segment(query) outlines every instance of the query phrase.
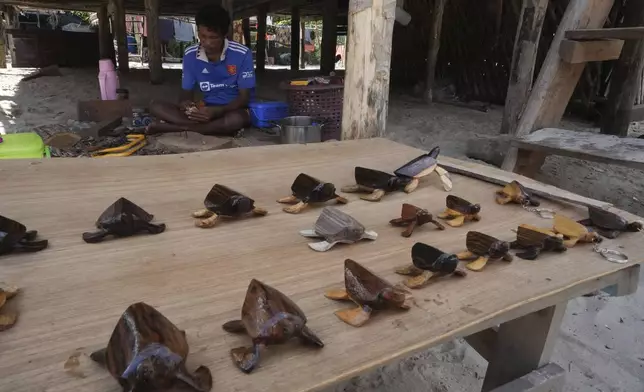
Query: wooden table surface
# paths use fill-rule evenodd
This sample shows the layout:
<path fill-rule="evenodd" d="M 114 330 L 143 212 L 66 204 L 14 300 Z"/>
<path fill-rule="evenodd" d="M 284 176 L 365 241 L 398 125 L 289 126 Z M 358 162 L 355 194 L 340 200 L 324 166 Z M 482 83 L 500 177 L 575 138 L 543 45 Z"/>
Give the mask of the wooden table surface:
<path fill-rule="evenodd" d="M 552 224 L 516 206 L 496 206 L 493 195 L 498 186 L 454 174 L 454 193 L 482 205 L 482 222 L 438 232 L 428 225 L 417 230 L 410 240 L 400 236 L 401 229 L 390 227 L 387 221 L 399 216 L 402 202 L 409 202 L 438 214 L 444 208 L 446 195 L 436 177 L 425 178 L 416 192 L 388 194 L 380 203 L 369 203 L 349 194 L 350 204 L 338 207 L 380 234 L 377 241 L 337 247 L 324 254 L 310 250 L 298 230 L 311 228 L 321 209 L 315 208 L 298 215 L 285 214 L 275 200 L 290 193 L 290 185 L 300 171 L 342 186 L 353 183 L 353 167 L 359 165 L 391 171 L 420 154 L 419 150 L 382 139 L 345 142 L 248 148 L 184 155 L 101 159 L 55 159 L 40 161 L 5 161 L 0 164 L 0 212 L 27 225 L 51 241 L 49 248 L 39 253 L 0 256 L 0 280 L 18 284 L 24 291 L 9 302 L 20 310 L 20 319 L 13 329 L 0 333 L 0 391 L 120 391 L 117 382 L 83 355 L 105 345 L 120 315 L 131 303 L 143 301 L 157 308 L 179 327 L 186 330 L 191 349 L 189 369 L 205 363 L 215 377 L 213 391 L 309 391 L 323 387 L 452 338 L 476 332 L 544 300 L 553 300 L 566 291 L 633 265 L 610 264 L 585 244 L 560 255 L 546 254 L 536 261 L 495 262 L 479 273 L 470 273 L 465 280 L 445 279 L 414 293 L 416 305 L 407 312 L 379 312 L 362 328 L 352 328 L 337 319 L 333 312 L 351 305 L 328 300 L 322 295 L 326 289 L 343 286 L 343 261 L 350 257 L 395 283 L 401 280 L 392 269 L 410 262 L 410 247 L 418 240 L 451 252 L 463 251 L 467 230 L 478 230 L 511 241 L 515 234 L 509 230 L 524 222 L 544 226 Z M 230 361 L 229 349 L 250 343 L 247 338 L 224 333 L 220 324 L 238 317 L 249 279 L 256 278 L 283 291 L 299 304 L 309 318 L 308 324 L 327 345 L 319 351 L 294 344 L 269 348 L 262 352 L 260 366 L 251 376 L 241 373 Z M 98 215 L 120 196 L 129 198 L 169 226 L 165 233 L 114 240 L 92 245 L 82 242 L 81 233 L 91 230 Z M 201 207 L 203 198 L 214 183 L 223 183 L 256 199 L 256 205 L 269 209 L 269 216 L 227 223 L 208 230 L 196 228 L 190 212 Z M 643 253 L 644 243 L 639 233 L 623 235 L 618 241 L 605 241 L 612 247 L 621 245 L 632 257 Z M 73 374 L 64 371 L 64 362 L 78 349 L 83 352 L 80 368 Z M 544 202 L 571 217 L 580 218 L 586 213 L 579 208 Z"/>

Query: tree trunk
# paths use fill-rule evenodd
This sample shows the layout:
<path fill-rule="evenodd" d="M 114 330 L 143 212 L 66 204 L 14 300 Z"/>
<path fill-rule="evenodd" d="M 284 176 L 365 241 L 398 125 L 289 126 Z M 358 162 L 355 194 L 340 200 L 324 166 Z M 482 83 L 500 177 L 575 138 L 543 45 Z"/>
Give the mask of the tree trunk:
<path fill-rule="evenodd" d="M 430 31 L 428 52 L 427 59 L 427 68 L 425 98 L 426 102 L 432 102 L 433 98 L 433 88 L 435 79 L 437 59 L 440 47 L 442 24 L 446 0 L 434 0 L 434 5 L 432 13 Z"/>
<path fill-rule="evenodd" d="M 337 32 L 338 0 L 327 0 L 324 2 L 323 19 L 323 28 L 321 50 L 321 73 L 327 75 L 335 69 L 335 62 L 337 43 Z"/>
<path fill-rule="evenodd" d="M 114 27 L 118 51 L 118 64 L 119 72 L 124 73 L 129 72 L 129 58 L 127 42 L 126 25 L 125 17 L 124 0 L 113 0 L 114 4 Z"/>

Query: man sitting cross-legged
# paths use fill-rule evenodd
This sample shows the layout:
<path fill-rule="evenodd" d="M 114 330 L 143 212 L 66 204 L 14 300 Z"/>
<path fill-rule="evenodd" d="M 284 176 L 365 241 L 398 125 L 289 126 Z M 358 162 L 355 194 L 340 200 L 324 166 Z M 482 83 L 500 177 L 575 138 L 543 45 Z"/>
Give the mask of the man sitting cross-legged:
<path fill-rule="evenodd" d="M 152 123 L 147 130 L 148 134 L 188 131 L 209 135 L 232 135 L 250 123 L 248 108 L 251 92 L 255 85 L 252 53 L 247 47 L 227 39 L 226 35 L 231 23 L 228 12 L 218 5 L 209 5 L 200 10 L 196 16 L 196 21 L 200 43 L 186 49 L 183 60 L 182 94 L 179 106 L 170 102 L 153 101 L 150 105 L 150 112 L 158 119 L 163 121 Z M 196 103 L 193 96 L 195 87 L 199 89 L 203 96 L 203 102 Z"/>

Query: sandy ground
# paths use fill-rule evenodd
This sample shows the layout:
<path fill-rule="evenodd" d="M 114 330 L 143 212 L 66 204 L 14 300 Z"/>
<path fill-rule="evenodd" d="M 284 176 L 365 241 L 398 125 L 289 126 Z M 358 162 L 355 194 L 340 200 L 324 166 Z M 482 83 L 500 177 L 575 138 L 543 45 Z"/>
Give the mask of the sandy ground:
<path fill-rule="evenodd" d="M 568 371 L 566 391 L 611 391 L 644 392 L 644 290 L 640 290 L 636 295 L 622 298 L 611 298 L 604 295 L 580 298 L 570 301 L 553 360 Z M 25 82 L 19 82 L 29 69 L 0 70 L 0 134 L 27 131 L 39 126 L 54 124 L 66 124 L 69 119 L 76 119 L 76 101 L 100 98 L 95 70 L 62 70 L 63 76 L 42 78 Z M 480 389 L 487 364 L 477 353 L 460 339 L 410 357 L 339 385 L 326 392 L 390 391 L 395 392 L 446 391 L 474 391 Z M 464 159 L 466 141 L 475 134 L 495 135 L 500 127 L 502 108 L 493 108 L 487 113 L 440 104 L 422 105 L 408 97 L 394 93 L 391 98 L 387 137 L 405 144 L 427 149 L 440 144 L 443 154 Z M 644 179 L 639 171 L 559 157 L 549 157 L 537 179 L 583 195 L 609 202 L 644 217 Z M 161 86 L 150 86 L 146 71 L 136 69 L 121 79 L 135 104 L 143 106 L 152 99 L 175 97 L 179 88 L 178 66 L 166 70 L 167 83 Z M 257 92 L 258 98 L 281 99 L 282 93 L 277 87 L 280 80 L 288 77 L 288 70 L 275 70 L 262 80 Z M 566 121 L 563 127 L 588 131 L 591 125 Z M 642 134 L 644 127 L 633 125 L 633 134 Z M 644 275 L 639 282 L 644 285 Z"/>

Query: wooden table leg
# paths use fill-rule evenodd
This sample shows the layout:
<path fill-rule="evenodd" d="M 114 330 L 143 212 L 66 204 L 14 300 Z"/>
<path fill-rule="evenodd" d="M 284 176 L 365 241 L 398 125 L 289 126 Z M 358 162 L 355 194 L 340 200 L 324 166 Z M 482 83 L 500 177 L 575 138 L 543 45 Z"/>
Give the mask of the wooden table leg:
<path fill-rule="evenodd" d="M 534 178 L 544 163 L 547 155 L 541 152 L 522 149 L 518 149 L 517 161 L 514 170 L 515 173 L 526 176 L 527 177 Z"/>
<path fill-rule="evenodd" d="M 561 324 L 567 303 L 562 303 L 502 324 L 499 329 L 495 348 L 490 359 L 482 390 L 483 392 L 487 392 L 525 375 L 549 363 L 550 358 L 556 340 L 559 334 Z"/>

